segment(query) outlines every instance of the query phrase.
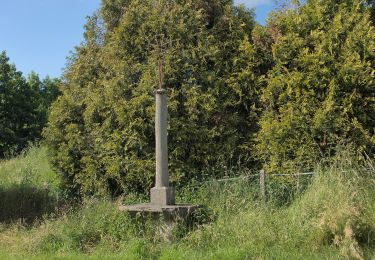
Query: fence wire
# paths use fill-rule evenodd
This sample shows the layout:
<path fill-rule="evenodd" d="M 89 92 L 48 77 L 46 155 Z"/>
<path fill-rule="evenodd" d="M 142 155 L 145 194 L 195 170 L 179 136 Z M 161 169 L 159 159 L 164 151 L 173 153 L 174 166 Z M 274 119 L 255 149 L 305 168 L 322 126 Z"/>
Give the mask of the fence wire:
<path fill-rule="evenodd" d="M 254 173 L 252 174 L 235 177 L 230 177 L 226 178 L 209 180 L 201 182 L 202 183 L 212 183 L 219 182 L 217 183 L 223 182 L 240 180 L 242 179 L 243 180 L 256 177 L 260 177 L 261 173 L 260 174 L 261 171 L 258 172 L 260 173 Z M 316 174 L 316 172 L 315 172 L 311 171 L 313 172 L 295 173 L 286 174 L 280 173 L 269 173 L 271 174 L 264 173 L 265 177 L 271 177 L 276 176 L 274 177 L 281 176 L 279 177 L 285 176 L 289 177 L 308 176 L 312 176 Z M 374 171 L 374 169 L 372 168 L 364 168 L 361 170 L 370 171 Z M 344 173 L 350 171 L 341 171 Z"/>

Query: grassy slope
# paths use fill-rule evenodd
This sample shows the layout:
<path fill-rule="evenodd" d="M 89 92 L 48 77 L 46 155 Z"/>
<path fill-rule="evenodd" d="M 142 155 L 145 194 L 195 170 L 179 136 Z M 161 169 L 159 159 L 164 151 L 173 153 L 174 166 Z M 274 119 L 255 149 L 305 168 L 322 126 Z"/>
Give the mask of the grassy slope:
<path fill-rule="evenodd" d="M 90 257 L 96 259 L 114 258 L 129 259 L 154 258 L 169 259 L 233 259 L 256 258 L 267 259 L 271 258 L 286 259 L 338 259 L 344 257 L 373 259 L 375 255 L 375 206 L 374 177 L 366 177 L 356 166 L 340 162 L 335 167 L 321 170 L 304 193 L 297 197 L 287 206 L 279 206 L 277 199 L 280 194 L 276 191 L 265 204 L 257 198 L 256 182 L 246 181 L 225 184 L 209 183 L 199 187 L 191 186 L 179 191 L 178 200 L 208 205 L 210 212 L 197 216 L 203 221 L 211 218 L 216 220 L 211 223 L 202 225 L 190 231 L 178 224 L 172 227 L 145 221 L 135 221 L 118 211 L 114 203 L 92 199 L 86 201 L 82 207 L 66 212 L 42 211 L 51 207 L 39 207 L 40 213 L 32 225 L 27 226 L 17 223 L 18 214 L 11 214 L 10 224 L 0 224 L 0 258 L 16 258 L 33 257 L 37 259 L 49 259 L 56 257 L 79 259 Z M 49 200 L 42 203 L 58 203 L 54 199 L 58 193 L 58 179 L 48 163 L 45 148 L 32 148 L 27 155 L 0 163 L 0 188 L 10 190 L 14 187 L 38 190 L 43 190 L 47 181 Z M 40 198 L 26 193 L 19 197 L 8 197 L 13 200 L 30 200 Z M 14 203 L 0 203 L 0 212 L 7 211 Z M 137 198 L 130 197 L 124 199 L 130 201 Z M 343 168 L 348 172 L 342 173 Z"/>
<path fill-rule="evenodd" d="M 45 213 L 52 211 L 58 198 L 58 194 L 59 180 L 56 174 L 52 169 L 47 159 L 47 151 L 45 148 L 31 147 L 27 153 L 10 160 L 4 161 L 0 161 L 0 222 L 11 222 L 18 221 L 29 222 L 36 218 L 40 217 Z"/>
<path fill-rule="evenodd" d="M 59 184 L 59 180 L 56 174 L 52 169 L 47 156 L 47 149 L 44 147 L 31 147 L 27 152 L 13 159 L 2 161 L 0 159 L 0 184 L 2 187 L 9 186 L 13 186 L 16 184 L 29 184 L 35 187 L 42 187 L 46 184 L 55 191 L 57 190 Z"/>

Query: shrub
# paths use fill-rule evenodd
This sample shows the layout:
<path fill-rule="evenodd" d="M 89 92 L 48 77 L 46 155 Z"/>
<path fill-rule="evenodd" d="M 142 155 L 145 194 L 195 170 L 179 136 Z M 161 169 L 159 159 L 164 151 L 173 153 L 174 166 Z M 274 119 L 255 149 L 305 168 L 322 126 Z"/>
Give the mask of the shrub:
<path fill-rule="evenodd" d="M 257 136 L 257 152 L 262 161 L 266 162 L 267 171 L 284 171 L 311 170 L 322 158 L 334 155 L 338 144 L 351 144 L 359 151 L 374 155 L 375 139 L 375 121 L 374 92 L 375 54 L 373 46 L 375 45 L 375 29 L 371 24 L 368 7 L 361 0 L 333 1 L 314 1 L 310 0 L 296 7 L 275 13 L 270 19 L 269 26 L 275 31 L 277 36 L 273 47 L 273 57 L 276 64 L 268 74 L 268 85 L 263 91 L 261 99 L 266 108 L 260 120 L 260 130 Z"/>
<path fill-rule="evenodd" d="M 231 1 L 215 0 L 211 2 L 186 0 L 172 1 L 135 1 L 103 1 L 101 10 L 90 18 L 86 26 L 85 43 L 77 48 L 66 71 L 64 93 L 53 106 L 45 136 L 52 152 L 53 163 L 64 178 L 65 187 L 76 195 L 83 195 L 109 192 L 115 196 L 125 192 L 147 192 L 152 185 L 154 173 L 154 102 L 152 91 L 157 85 L 156 71 L 158 60 L 155 50 L 156 39 L 166 41 L 164 64 L 165 81 L 163 86 L 169 90 L 169 156 L 171 180 L 176 183 L 183 183 L 193 177 L 200 177 L 212 167 L 245 161 L 250 157 L 248 150 L 257 122 L 257 69 L 260 63 L 246 54 L 255 54 L 250 35 L 254 24 L 252 12 L 240 7 L 234 7 Z"/>

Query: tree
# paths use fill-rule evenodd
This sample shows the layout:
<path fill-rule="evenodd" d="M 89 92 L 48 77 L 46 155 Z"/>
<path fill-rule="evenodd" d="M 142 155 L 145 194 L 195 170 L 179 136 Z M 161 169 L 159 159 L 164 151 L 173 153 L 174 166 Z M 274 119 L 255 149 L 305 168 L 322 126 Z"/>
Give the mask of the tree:
<path fill-rule="evenodd" d="M 21 72 L 17 71 L 15 66 L 10 64 L 5 52 L 0 53 L 0 157 L 3 157 L 9 153 L 18 152 L 24 148 L 29 141 L 33 141 L 36 137 L 39 127 L 37 121 L 36 103 L 32 100 L 35 96 L 35 92 L 30 87 L 22 76 Z"/>
<path fill-rule="evenodd" d="M 265 109 L 260 121 L 260 131 L 257 137 L 258 142 L 257 149 L 260 159 L 265 161 L 267 169 L 271 171 L 289 170 L 293 169 L 306 170 L 313 168 L 314 164 L 324 157 L 333 155 L 338 144 L 352 144 L 360 152 L 374 155 L 375 139 L 374 133 L 375 125 L 375 107 L 374 103 L 375 85 L 374 79 L 375 71 L 375 31 L 370 19 L 370 10 L 364 2 L 359 0 L 336 1 L 332 0 L 307 0 L 304 4 L 277 12 L 271 17 L 270 22 L 277 29 L 279 36 L 272 48 L 275 66 L 268 74 L 268 83 L 261 96 Z"/>
<path fill-rule="evenodd" d="M 256 128 L 257 102 L 253 99 L 258 93 L 257 77 L 252 68 L 258 68 L 259 62 L 247 57 L 246 53 L 253 53 L 251 32 L 254 26 L 253 12 L 241 7 L 234 7 L 231 1 L 217 0 L 203 1 L 189 0 L 167 1 L 140 0 L 126 1 L 106 0 L 99 11 L 88 20 L 85 33 L 85 43 L 78 47 L 65 73 L 63 94 L 53 106 L 45 135 L 52 151 L 54 165 L 61 171 L 67 188 L 74 193 L 82 195 L 108 191 L 113 195 L 129 191 L 147 192 L 152 185 L 154 173 L 154 101 L 152 91 L 157 85 L 157 65 L 159 61 L 155 47 L 160 39 L 165 40 L 163 66 L 165 76 L 164 86 L 169 90 L 169 146 L 171 178 L 175 183 L 182 183 L 194 178 L 201 178 L 208 173 L 237 162 L 251 156 L 247 149 Z M 242 79 L 240 83 L 235 82 L 238 77 Z"/>
<path fill-rule="evenodd" d="M 33 103 L 36 108 L 37 118 L 35 124 L 38 124 L 38 127 L 36 127 L 34 135 L 38 139 L 40 138 L 42 130 L 46 125 L 48 121 L 48 117 L 51 105 L 57 98 L 61 93 L 59 89 L 59 85 L 61 85 L 61 81 L 56 78 L 51 78 L 48 76 L 41 81 L 37 73 L 32 72 L 28 75 L 27 82 L 30 89 L 32 95 L 30 97 L 29 102 Z"/>
<path fill-rule="evenodd" d="M 26 147 L 30 142 L 34 142 L 40 139 L 42 130 L 46 124 L 50 104 L 54 101 L 59 94 L 58 85 L 60 80 L 47 78 L 41 81 L 35 72 L 31 72 L 26 81 L 21 72 L 17 71 L 15 65 L 9 64 L 9 59 L 4 51 L 0 55 L 0 159 L 7 155 L 11 155 L 16 154 Z"/>

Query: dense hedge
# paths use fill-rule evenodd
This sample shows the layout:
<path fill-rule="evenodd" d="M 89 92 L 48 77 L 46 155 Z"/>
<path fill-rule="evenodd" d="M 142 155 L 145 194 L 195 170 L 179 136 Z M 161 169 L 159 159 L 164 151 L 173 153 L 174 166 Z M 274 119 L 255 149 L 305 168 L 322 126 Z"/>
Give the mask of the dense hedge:
<path fill-rule="evenodd" d="M 64 93 L 53 106 L 48 128 L 45 135 L 52 152 L 53 162 L 64 178 L 65 187 L 75 194 L 110 193 L 114 195 L 131 191 L 148 191 L 152 184 L 154 173 L 154 98 L 152 92 L 157 86 L 157 61 L 154 47 L 156 39 L 163 37 L 168 43 L 164 59 L 165 85 L 169 92 L 169 149 L 171 180 L 176 183 L 180 183 L 241 161 L 250 160 L 252 156 L 249 151 L 257 125 L 259 80 L 257 76 L 264 69 L 262 59 L 257 60 L 254 56 L 255 50 L 251 42 L 251 33 L 255 25 L 252 12 L 241 7 L 234 7 L 231 1 L 218 0 L 204 1 L 189 0 L 167 1 L 138 0 L 130 1 L 103 0 L 101 9 L 87 21 L 85 35 L 85 42 L 76 50 L 66 71 Z"/>
<path fill-rule="evenodd" d="M 171 180 L 176 183 L 183 183 L 191 179 L 218 174 L 235 165 L 254 166 L 254 162 L 264 164 L 268 171 L 287 171 L 308 170 L 323 158 L 331 158 L 339 144 L 349 144 L 363 154 L 373 156 L 375 144 L 375 82 L 375 31 L 373 25 L 373 1 L 353 0 L 306 0 L 302 4 L 298 1 L 271 14 L 265 26 L 256 25 L 251 11 L 233 5 L 232 0 L 159 0 L 103 0 L 100 10 L 88 20 L 85 30 L 85 40 L 71 58 L 65 74 L 63 94 L 53 106 L 45 136 L 52 152 L 53 163 L 63 176 L 65 187 L 75 195 L 82 195 L 109 192 L 113 195 L 132 191 L 147 192 L 152 185 L 154 173 L 154 99 L 152 91 L 158 84 L 157 70 L 160 59 L 155 43 L 162 38 L 166 43 L 164 64 L 165 86 L 169 92 L 169 147 Z"/>
<path fill-rule="evenodd" d="M 268 74 L 268 83 L 261 96 L 265 109 L 260 121 L 261 129 L 257 136 L 258 142 L 257 148 L 260 159 L 265 162 L 268 171 L 307 170 L 312 169 L 316 163 L 335 154 L 338 145 L 351 145 L 361 153 L 371 156 L 375 150 L 375 29 L 371 23 L 370 14 L 371 6 L 360 0 L 331 1 L 323 0 L 308 0 L 302 5 L 279 11 L 272 16 L 269 22 L 278 36 L 273 45 L 273 56 L 275 64 Z"/>

